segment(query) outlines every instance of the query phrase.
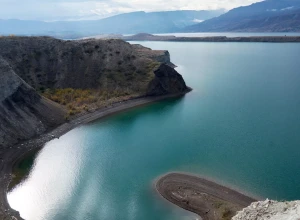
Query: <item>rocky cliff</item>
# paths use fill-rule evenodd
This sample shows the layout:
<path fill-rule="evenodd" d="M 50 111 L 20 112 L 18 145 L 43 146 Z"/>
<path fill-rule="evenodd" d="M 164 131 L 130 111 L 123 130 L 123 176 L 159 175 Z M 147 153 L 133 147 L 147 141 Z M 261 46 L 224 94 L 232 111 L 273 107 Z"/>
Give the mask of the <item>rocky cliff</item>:
<path fill-rule="evenodd" d="M 45 37 L 16 37 L 4 38 L 0 39 L 0 53 L 12 67 L 17 74 L 35 89 L 52 88 L 96 88 L 115 89 L 116 86 L 127 87 L 130 81 L 142 81 L 157 63 L 153 57 L 158 57 L 166 52 L 162 51 L 153 51 L 137 46 L 135 46 L 120 40 L 94 40 L 72 41 L 66 41 Z M 130 85 L 131 89 L 136 90 L 142 89 L 140 85 Z M 104 82 L 104 78 L 108 79 L 107 86 Z"/>
<path fill-rule="evenodd" d="M 162 64 L 159 68 L 154 71 L 155 77 L 149 84 L 147 92 L 147 95 L 152 96 L 171 94 L 178 94 L 183 93 L 187 91 L 187 87 L 182 77 L 178 72 L 168 65 L 166 64 Z"/>
<path fill-rule="evenodd" d="M 26 139 L 42 133 L 64 122 L 65 118 L 81 112 L 105 106 L 110 103 L 122 100 L 150 95 L 155 96 L 186 92 L 188 90 L 182 77 L 173 68 L 168 51 L 156 51 L 137 45 L 132 45 L 121 40 L 93 40 L 65 41 L 47 37 L 1 37 L 0 42 L 0 141 L 0 146 L 9 146 L 16 143 L 20 140 Z"/>
<path fill-rule="evenodd" d="M 237 213 L 238 214 L 231 219 L 233 220 L 296 220 L 300 219 L 300 201 L 282 202 L 275 201 L 266 199 L 268 200 L 251 203 L 251 205 L 245 208 L 241 211 Z"/>
<path fill-rule="evenodd" d="M 31 87 L 15 74 L 13 70 L 5 60 L 0 57 L 0 98 L 0 147 L 7 146 L 17 143 L 20 140 L 40 134 L 44 132 L 48 129 L 56 126 L 63 122 L 65 113 L 64 109 L 55 103 L 42 97 Z"/>
<path fill-rule="evenodd" d="M 0 54 L 12 67 L 17 74 L 31 86 L 37 90 L 43 90 L 46 88 L 79 88 L 83 89 L 88 88 L 99 89 L 113 91 L 117 89 L 129 93 L 144 94 L 146 86 L 154 77 L 153 70 L 158 67 L 161 63 L 170 63 L 170 57 L 168 51 L 154 51 L 139 45 L 132 45 L 121 40 L 96 40 L 66 41 L 45 37 L 38 37 L 34 38 L 30 37 L 11 37 L 9 38 L 0 38 Z"/>

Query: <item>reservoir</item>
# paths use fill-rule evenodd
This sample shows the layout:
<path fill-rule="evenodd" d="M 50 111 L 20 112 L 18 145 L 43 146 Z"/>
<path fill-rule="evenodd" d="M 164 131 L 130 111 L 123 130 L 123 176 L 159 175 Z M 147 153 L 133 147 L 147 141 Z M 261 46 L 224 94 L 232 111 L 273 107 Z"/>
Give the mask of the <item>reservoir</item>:
<path fill-rule="evenodd" d="M 177 65 L 177 70 L 193 90 L 184 97 L 162 101 L 133 109 L 81 126 L 50 142 L 41 150 L 27 179 L 7 195 L 11 207 L 18 210 L 23 218 L 30 220 L 187 220 L 197 219 L 195 216 L 168 203 L 158 196 L 153 186 L 155 179 L 166 172 L 177 171 L 194 173 L 255 196 L 279 200 L 300 198 L 300 64 L 300 44 L 286 43 L 201 43 L 179 42 L 130 42 L 140 44 L 153 49 L 165 49 L 170 52 L 172 62 Z"/>

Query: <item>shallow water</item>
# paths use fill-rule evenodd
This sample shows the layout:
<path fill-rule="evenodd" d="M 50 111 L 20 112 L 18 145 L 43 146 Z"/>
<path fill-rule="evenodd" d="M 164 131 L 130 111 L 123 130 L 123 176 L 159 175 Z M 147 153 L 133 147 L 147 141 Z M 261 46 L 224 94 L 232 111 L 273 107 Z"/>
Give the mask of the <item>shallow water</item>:
<path fill-rule="evenodd" d="M 123 219 L 121 220 L 158 219 L 166 220 L 196 219 L 193 215 L 174 207 L 158 197 L 153 188 L 153 180 L 168 171 L 182 171 L 196 173 L 253 194 L 274 199 L 300 199 L 300 165 L 299 161 L 300 151 L 300 44 L 240 43 L 139 42 L 154 49 L 169 49 L 173 62 L 178 66 L 177 70 L 183 75 L 186 81 L 194 90 L 182 98 L 165 101 L 134 109 L 103 120 L 97 121 L 77 128 L 58 139 L 49 142 L 39 154 L 28 179 L 9 194 L 8 199 L 12 207 L 20 211 L 22 217 L 32 220 L 98 219 L 105 220 Z"/>

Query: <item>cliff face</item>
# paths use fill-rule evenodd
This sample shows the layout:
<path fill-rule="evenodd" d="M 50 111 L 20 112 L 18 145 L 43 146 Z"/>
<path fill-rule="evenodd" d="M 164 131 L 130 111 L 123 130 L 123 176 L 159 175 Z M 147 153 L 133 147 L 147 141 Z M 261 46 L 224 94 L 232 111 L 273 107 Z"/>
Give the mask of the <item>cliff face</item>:
<path fill-rule="evenodd" d="M 158 66 L 160 62 L 169 62 L 169 55 L 167 51 L 154 51 L 140 46 L 132 45 L 121 40 L 93 40 L 71 41 L 65 41 L 44 37 L 40 37 L 32 38 L 28 37 L 16 38 L 0 38 L 0 53 L 7 61 L 18 75 L 36 90 L 42 90 L 46 88 L 79 88 L 83 89 L 88 88 L 109 90 L 113 91 L 116 89 L 125 90 L 129 93 L 137 93 L 141 94 L 145 92 L 146 84 L 153 79 L 153 69 Z"/>
<path fill-rule="evenodd" d="M 252 204 L 241 211 L 237 213 L 238 214 L 231 219 L 233 220 L 295 220 L 300 219 L 300 201 L 283 202 L 279 202 L 267 199 L 266 201 L 261 201 L 252 203 Z"/>
<path fill-rule="evenodd" d="M 148 87 L 147 94 L 147 95 L 152 96 L 171 94 L 176 94 L 183 93 L 188 90 L 188 89 L 182 77 L 178 72 L 168 65 L 166 64 L 161 64 L 159 68 L 154 71 L 155 77 L 150 83 Z"/>
<path fill-rule="evenodd" d="M 13 70 L 5 60 L 0 57 L 0 111 L 0 147 L 8 146 L 14 144 L 23 139 L 26 139 L 42 133 L 48 129 L 56 126 L 64 121 L 64 110 L 56 104 L 43 98 L 31 87 L 15 74 Z"/>
<path fill-rule="evenodd" d="M 147 92 L 148 85 L 155 77 L 153 71 L 158 68 L 162 63 L 174 67 L 170 62 L 170 55 L 168 51 L 163 51 L 153 50 L 137 45 L 132 45 L 121 40 L 92 40 L 70 41 L 64 41 L 46 37 L 11 37 L 9 38 L 0 38 L 0 54 L 9 64 L 15 72 L 20 77 L 36 90 L 41 91 L 50 88 L 96 89 L 108 92 L 114 92 L 117 90 L 125 94 L 145 95 Z M 161 67 L 161 70 L 175 72 L 172 68 Z"/>
<path fill-rule="evenodd" d="M 140 96 L 156 96 L 175 93 L 183 93 L 188 90 L 182 77 L 171 67 L 169 51 L 156 51 L 137 45 L 132 45 L 121 40 L 96 40 L 64 41 L 46 37 L 1 37 L 0 42 L 0 142 L 0 147 L 12 145 L 21 140 L 30 138 L 58 125 L 65 121 L 65 117 L 94 108 L 106 106 L 108 102 L 112 102 Z M 49 98 L 57 102 L 51 102 Z"/>

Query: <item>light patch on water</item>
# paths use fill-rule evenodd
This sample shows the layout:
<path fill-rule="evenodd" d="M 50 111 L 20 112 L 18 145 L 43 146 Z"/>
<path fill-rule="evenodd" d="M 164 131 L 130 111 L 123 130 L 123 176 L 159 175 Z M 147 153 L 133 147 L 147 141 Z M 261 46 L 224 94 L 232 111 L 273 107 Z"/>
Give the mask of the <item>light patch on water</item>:
<path fill-rule="evenodd" d="M 73 190 L 78 183 L 82 161 L 81 159 L 84 155 L 84 148 L 72 148 L 73 145 L 78 144 L 78 140 L 70 138 L 71 143 L 67 145 L 60 140 L 80 131 L 75 130 L 61 137 L 61 139 L 55 139 L 46 144 L 42 151 L 39 153 L 29 177 L 21 184 L 8 194 L 8 201 L 12 208 L 14 208 L 20 212 L 23 218 L 33 220 L 45 219 L 45 213 L 49 213 L 49 210 L 59 210 L 62 206 L 73 194 Z M 52 154 L 58 149 L 60 149 L 60 154 Z M 54 159 L 57 163 L 51 163 Z M 60 196 L 56 196 L 58 191 Z M 68 157 L 65 156 L 67 153 Z"/>

